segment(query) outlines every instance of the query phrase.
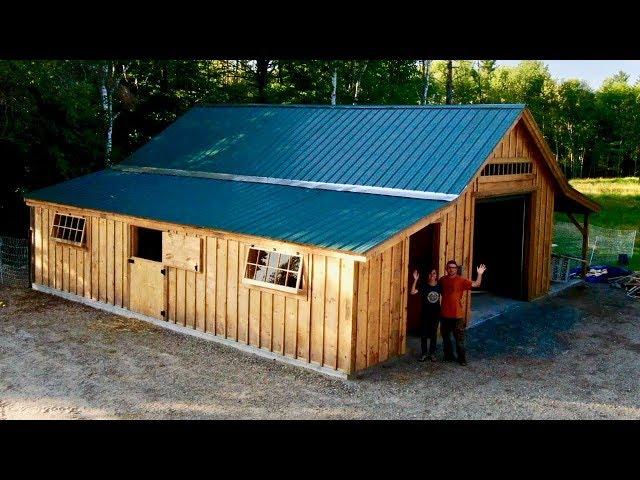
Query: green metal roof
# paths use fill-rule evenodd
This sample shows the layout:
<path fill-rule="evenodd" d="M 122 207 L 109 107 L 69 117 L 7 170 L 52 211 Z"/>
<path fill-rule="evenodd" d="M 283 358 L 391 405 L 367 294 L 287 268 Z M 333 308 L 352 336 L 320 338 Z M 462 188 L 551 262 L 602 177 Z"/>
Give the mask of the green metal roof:
<path fill-rule="evenodd" d="M 496 104 L 492 105 L 369 106 L 224 105 L 193 108 L 122 163 L 123 167 L 147 167 L 307 181 L 459 194 L 522 112 L 525 105 Z"/>
<path fill-rule="evenodd" d="M 321 106 L 223 105 L 194 108 L 116 167 L 123 170 L 108 169 L 30 193 L 27 198 L 181 224 L 258 236 L 361 254 L 445 205 L 443 197 L 453 198 L 462 191 L 524 109 L 523 105 L 387 106 Z M 340 190 L 375 191 L 376 194 L 333 190 Z M 410 191 L 419 193 L 418 198 L 406 198 Z M 307 188 L 290 185 L 302 181 Z M 142 173 L 145 169 L 163 173 Z"/>
<path fill-rule="evenodd" d="M 263 237 L 361 254 L 446 204 L 448 202 L 284 186 L 165 175 L 133 173 L 107 169 L 29 193 L 26 198 L 192 226 L 209 228 Z"/>

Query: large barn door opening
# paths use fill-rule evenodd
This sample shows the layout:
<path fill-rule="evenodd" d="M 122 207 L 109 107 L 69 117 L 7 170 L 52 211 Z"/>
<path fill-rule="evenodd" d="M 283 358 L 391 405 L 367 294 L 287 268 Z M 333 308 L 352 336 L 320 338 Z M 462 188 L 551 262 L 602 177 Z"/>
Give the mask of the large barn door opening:
<path fill-rule="evenodd" d="M 475 209 L 473 257 L 473 265 L 486 264 L 487 270 L 483 278 L 483 283 L 479 290 L 487 291 L 496 295 L 521 300 L 526 300 L 527 294 L 526 275 L 527 241 L 528 237 L 527 226 L 529 195 L 519 195 L 477 200 Z"/>
<path fill-rule="evenodd" d="M 166 299 L 165 295 L 166 285 L 165 267 L 161 261 L 162 255 L 162 231 L 136 227 L 131 227 L 131 255 L 129 259 L 130 299 L 130 310 L 155 318 L 165 319 Z"/>
<path fill-rule="evenodd" d="M 408 285 L 409 293 L 413 282 L 413 273 L 416 268 L 419 272 L 421 281 L 427 281 L 430 269 L 435 268 L 438 273 L 440 223 L 435 223 L 427 226 L 410 236 L 409 241 L 409 252 Z M 420 295 L 412 295 L 408 293 L 407 318 L 407 334 L 412 335 L 419 335 L 420 329 L 421 305 Z"/>

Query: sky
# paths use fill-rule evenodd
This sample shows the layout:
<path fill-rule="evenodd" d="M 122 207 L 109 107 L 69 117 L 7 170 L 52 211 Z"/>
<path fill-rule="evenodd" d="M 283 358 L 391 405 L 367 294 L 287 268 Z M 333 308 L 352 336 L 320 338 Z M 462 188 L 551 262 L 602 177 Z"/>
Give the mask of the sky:
<path fill-rule="evenodd" d="M 584 81 L 590 85 L 593 89 L 599 88 L 603 80 L 615 74 L 621 70 L 630 75 L 629 83 L 634 84 L 640 77 L 640 60 L 542 60 L 548 65 L 551 75 L 558 80 L 565 79 L 572 79 L 576 78 Z M 516 65 L 521 60 L 498 60 L 497 64 L 506 65 Z"/>

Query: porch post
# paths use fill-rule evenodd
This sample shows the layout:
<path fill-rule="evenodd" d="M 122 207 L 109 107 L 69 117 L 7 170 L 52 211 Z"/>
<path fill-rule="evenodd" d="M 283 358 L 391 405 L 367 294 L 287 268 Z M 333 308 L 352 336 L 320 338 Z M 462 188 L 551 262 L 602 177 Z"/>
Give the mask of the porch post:
<path fill-rule="evenodd" d="M 582 258 L 583 259 L 582 266 L 582 277 L 584 278 L 586 277 L 587 269 L 588 264 L 587 263 L 588 246 L 589 228 L 589 223 L 588 219 L 589 217 L 589 213 L 585 211 L 584 216 L 584 221 L 582 231 Z"/>

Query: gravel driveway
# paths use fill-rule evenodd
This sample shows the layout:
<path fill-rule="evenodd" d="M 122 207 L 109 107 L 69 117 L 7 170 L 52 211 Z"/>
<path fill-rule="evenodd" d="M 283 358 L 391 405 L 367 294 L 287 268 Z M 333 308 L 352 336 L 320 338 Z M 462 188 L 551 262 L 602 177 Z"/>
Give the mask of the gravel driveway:
<path fill-rule="evenodd" d="M 174 333 L 137 320 L 127 319 L 35 291 L 0 287 L 0 419 L 122 418 L 149 419 L 169 418 L 370 419 L 511 419 L 532 418 L 541 419 L 640 418 L 640 302 L 628 300 L 622 292 L 605 285 L 591 285 L 537 302 L 469 330 L 469 365 L 465 367 L 447 363 L 416 363 L 414 352 L 384 367 L 377 367 L 348 382 L 258 357 L 194 337 Z M 414 338 L 409 350 L 418 348 Z"/>

